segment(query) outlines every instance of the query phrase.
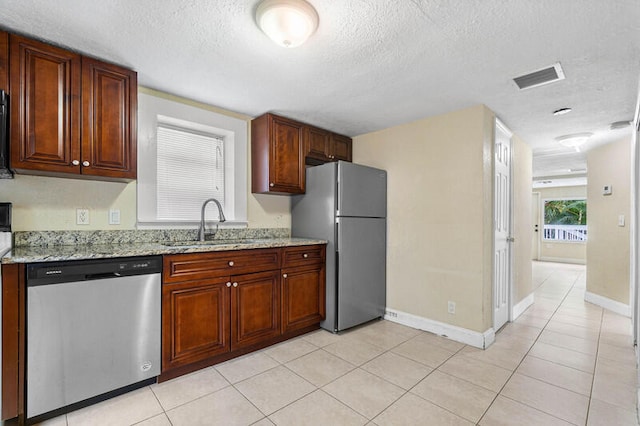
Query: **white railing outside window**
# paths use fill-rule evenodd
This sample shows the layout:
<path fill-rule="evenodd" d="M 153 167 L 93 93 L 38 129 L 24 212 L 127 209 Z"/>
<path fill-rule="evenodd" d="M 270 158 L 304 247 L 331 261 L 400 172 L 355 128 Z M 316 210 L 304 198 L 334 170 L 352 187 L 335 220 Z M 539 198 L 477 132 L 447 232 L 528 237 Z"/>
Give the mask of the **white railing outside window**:
<path fill-rule="evenodd" d="M 582 242 L 587 241 L 587 225 L 552 225 L 544 224 L 543 235 L 544 240 L 555 241 L 559 241 Z"/>

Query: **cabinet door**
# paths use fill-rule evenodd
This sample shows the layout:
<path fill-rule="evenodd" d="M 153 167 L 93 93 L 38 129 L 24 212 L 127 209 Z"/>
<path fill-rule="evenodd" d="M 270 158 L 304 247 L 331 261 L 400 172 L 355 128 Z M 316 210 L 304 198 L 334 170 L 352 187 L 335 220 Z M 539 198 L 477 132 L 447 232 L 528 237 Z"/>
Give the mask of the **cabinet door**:
<path fill-rule="evenodd" d="M 352 139 L 345 136 L 340 135 L 336 134 L 332 134 L 330 140 L 330 157 L 332 161 L 336 161 L 340 160 L 352 162 Z"/>
<path fill-rule="evenodd" d="M 136 179 L 137 101 L 137 77 L 136 72 L 89 58 L 82 58 L 82 111 L 83 117 L 82 140 L 82 174 L 127 179 Z"/>
<path fill-rule="evenodd" d="M 316 165 L 324 163 L 328 160 L 327 155 L 329 148 L 329 132 L 315 127 L 307 126 L 305 133 L 305 160 L 307 164 Z"/>
<path fill-rule="evenodd" d="M 229 331 L 229 299 L 230 287 L 226 286 L 229 280 L 221 278 L 212 280 L 163 285 L 162 308 L 163 333 L 162 344 L 162 371 L 164 372 L 172 368 L 184 365 L 224 353 L 229 352 L 230 348 Z"/>
<path fill-rule="evenodd" d="M 253 345 L 275 337 L 280 334 L 280 291 L 279 270 L 269 272 L 232 276 L 231 311 L 231 346 L 233 350 Z"/>
<path fill-rule="evenodd" d="M 10 85 L 11 131 L 11 168 L 51 172 L 80 173 L 80 112 L 81 60 L 80 55 L 39 42 L 10 34 Z"/>
<path fill-rule="evenodd" d="M 282 270 L 282 290 L 283 294 L 282 301 L 282 329 L 283 333 L 317 324 L 325 318 L 325 270 L 324 264 L 311 268 L 306 268 L 302 267 Z"/>
<path fill-rule="evenodd" d="M 9 72 L 9 42 L 8 33 L 0 30 L 0 89 L 5 90 L 8 94 L 9 88 L 9 82 L 8 78 Z"/>
<path fill-rule="evenodd" d="M 294 121 L 275 116 L 271 116 L 270 161 L 269 167 L 270 191 L 290 193 L 304 193 L 305 189 L 305 175 L 303 141 L 303 136 L 304 125 Z"/>

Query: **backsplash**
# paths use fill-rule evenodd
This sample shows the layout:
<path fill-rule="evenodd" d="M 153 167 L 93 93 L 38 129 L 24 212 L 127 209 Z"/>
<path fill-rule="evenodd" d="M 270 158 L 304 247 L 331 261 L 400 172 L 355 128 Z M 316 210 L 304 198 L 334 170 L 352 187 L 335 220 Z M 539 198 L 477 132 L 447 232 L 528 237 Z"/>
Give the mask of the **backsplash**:
<path fill-rule="evenodd" d="M 124 244 L 175 241 L 192 241 L 197 240 L 197 229 L 167 229 L 165 230 L 126 230 L 64 231 L 22 231 L 14 233 L 14 247 L 35 246 L 80 245 Z M 253 239 L 278 238 L 289 238 L 291 229 L 286 228 L 225 228 L 217 230 L 214 240 Z"/>

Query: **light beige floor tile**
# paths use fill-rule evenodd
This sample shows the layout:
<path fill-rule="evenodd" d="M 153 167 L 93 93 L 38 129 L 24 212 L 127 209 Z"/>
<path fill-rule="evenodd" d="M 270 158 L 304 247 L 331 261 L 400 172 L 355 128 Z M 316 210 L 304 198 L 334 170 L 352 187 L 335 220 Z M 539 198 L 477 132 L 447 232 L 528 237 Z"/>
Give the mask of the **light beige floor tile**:
<path fill-rule="evenodd" d="M 372 374 L 360 369 L 356 369 L 324 387 L 323 390 L 367 418 L 372 419 L 399 398 L 405 391 L 401 388 L 390 383 Z"/>
<path fill-rule="evenodd" d="M 598 342 L 593 340 L 588 340 L 548 330 L 544 330 L 540 335 L 539 342 L 547 343 L 551 345 L 561 347 L 590 355 L 595 355 L 598 347 Z"/>
<path fill-rule="evenodd" d="M 427 425 L 470 426 L 474 424 L 442 408 L 411 393 L 407 393 L 377 417 L 374 420 L 375 424 L 381 426 L 404 426 Z"/>
<path fill-rule="evenodd" d="M 625 364 L 604 358 L 599 358 L 596 363 L 595 376 L 602 377 L 632 386 L 636 386 L 637 382 L 637 372 L 635 364 Z"/>
<path fill-rule="evenodd" d="M 625 348 L 604 343 L 600 342 L 598 349 L 598 358 L 604 358 L 616 361 L 625 364 L 634 364 L 636 361 L 636 357 L 634 347 L 630 346 Z"/>
<path fill-rule="evenodd" d="M 414 328 L 390 321 L 386 320 L 380 320 L 382 321 L 372 322 L 366 327 L 377 330 L 387 331 L 410 338 L 419 334 L 423 331 Z"/>
<path fill-rule="evenodd" d="M 456 352 L 462 349 L 466 345 L 448 338 L 431 333 L 427 332 L 423 332 L 418 335 L 414 337 L 417 341 L 421 341 L 425 343 L 435 345 L 442 348 L 452 352 Z"/>
<path fill-rule="evenodd" d="M 286 364 L 286 367 L 290 369 L 317 387 L 321 387 L 352 370 L 355 366 L 340 358 L 321 349 L 319 349 L 311 353 L 296 359 Z"/>
<path fill-rule="evenodd" d="M 548 324 L 546 328 L 548 330 L 553 331 L 564 334 L 589 340 L 598 340 L 599 336 L 599 330 L 591 329 L 579 326 L 558 322 L 551 320 Z"/>
<path fill-rule="evenodd" d="M 452 356 L 456 352 L 435 345 L 429 342 L 428 339 L 422 339 L 415 337 L 391 350 L 396 353 L 426 365 L 432 368 L 436 368 Z"/>
<path fill-rule="evenodd" d="M 593 374 L 595 365 L 595 356 L 586 354 L 551 345 L 541 342 L 537 342 L 532 348 L 529 355 L 569 367 Z"/>
<path fill-rule="evenodd" d="M 181 406 L 167 412 L 167 414 L 173 426 L 209 426 L 213 425 L 236 426 L 246 426 L 259 420 L 265 416 L 233 387 L 228 387 L 221 390 L 203 397 Z"/>
<path fill-rule="evenodd" d="M 506 335 L 496 339 L 492 346 L 507 349 L 523 356 L 528 352 L 534 343 L 534 341 L 527 339 L 523 339 L 518 336 L 514 335 Z"/>
<path fill-rule="evenodd" d="M 265 350 L 264 353 L 273 358 L 280 363 L 283 364 L 307 354 L 316 350 L 316 346 L 302 339 L 298 339 L 290 340 L 271 347 Z"/>
<path fill-rule="evenodd" d="M 622 347 L 624 348 L 628 347 L 633 346 L 633 338 L 631 335 L 615 333 L 611 332 L 601 331 L 600 339 L 599 342 L 608 344 L 614 346 Z"/>
<path fill-rule="evenodd" d="M 501 394 L 507 397 L 574 424 L 579 425 L 584 424 L 586 420 L 589 398 L 584 396 L 549 384 L 517 373 L 516 372 L 507 383 Z"/>
<path fill-rule="evenodd" d="M 636 410 L 626 410 L 614 405 L 612 405 L 597 399 L 592 399 L 590 405 L 587 426 L 609 426 L 613 425 L 620 426 L 637 426 L 638 423 Z"/>
<path fill-rule="evenodd" d="M 379 347 L 385 350 L 388 350 L 406 341 L 417 334 L 415 333 L 406 333 L 399 325 L 394 328 L 387 326 L 377 326 L 377 324 L 384 324 L 384 322 L 380 322 L 361 328 L 353 332 L 353 337 Z"/>
<path fill-rule="evenodd" d="M 341 340 L 342 336 L 341 335 L 332 333 L 323 329 L 322 329 L 303 335 L 301 338 L 318 347 L 323 347 L 331 344 Z"/>
<path fill-rule="evenodd" d="M 497 341 L 502 335 L 514 335 L 518 337 L 523 339 L 534 340 L 538 337 L 542 330 L 538 328 L 520 324 L 516 323 L 510 323 L 503 327 L 500 331 L 496 336 Z"/>
<path fill-rule="evenodd" d="M 150 387 L 165 410 L 169 410 L 190 401 L 228 386 L 230 385 L 215 368 L 207 368 L 191 374 L 182 376 Z"/>
<path fill-rule="evenodd" d="M 153 393 L 149 387 L 145 387 L 128 393 L 70 413 L 67 416 L 67 424 L 70 426 L 88 426 L 133 424 L 152 417 L 163 412 L 162 408 Z"/>
<path fill-rule="evenodd" d="M 33 426 L 67 426 L 67 420 L 66 415 L 62 415 L 51 419 L 46 420 L 42 422 L 36 424 Z M 5 424 L 8 426 L 13 423 L 6 422 Z"/>
<path fill-rule="evenodd" d="M 146 420 L 136 424 L 135 426 L 172 426 L 172 425 L 165 413 L 158 415 Z"/>
<path fill-rule="evenodd" d="M 391 352 L 387 352 L 363 365 L 361 368 L 394 384 L 406 390 L 414 386 L 431 372 L 432 368 Z"/>
<path fill-rule="evenodd" d="M 367 419 L 327 394 L 320 389 L 291 404 L 271 415 L 270 419 L 279 426 L 311 426 L 342 425 L 347 426 L 352 425 L 356 426 L 365 425 L 368 421 Z"/>
<path fill-rule="evenodd" d="M 457 354 L 444 363 L 438 370 L 460 378 L 494 392 L 499 392 L 511 375 L 512 371 L 468 357 L 462 354 Z"/>
<path fill-rule="evenodd" d="M 542 318 L 537 317 L 532 314 L 524 314 L 516 319 L 515 323 L 518 324 L 525 325 L 542 329 L 548 321 L 548 319 Z"/>
<path fill-rule="evenodd" d="M 313 385 L 300 377 L 285 367 L 280 366 L 236 384 L 235 387 L 239 391 L 261 411 L 266 415 L 269 415 L 290 403 L 312 392 L 316 389 Z"/>
<path fill-rule="evenodd" d="M 275 426 L 275 424 L 267 418 L 266 417 L 256 422 L 251 424 L 251 426 Z"/>
<path fill-rule="evenodd" d="M 579 317 L 570 315 L 566 315 L 562 313 L 557 313 L 552 317 L 552 321 L 557 322 L 564 323 L 587 328 L 594 330 L 599 330 L 601 325 L 600 319 L 591 319 L 583 317 Z"/>
<path fill-rule="evenodd" d="M 453 376 L 438 371 L 434 371 L 411 390 L 411 392 L 474 423 L 478 422 L 484 413 L 496 396 L 496 393 Z"/>
<path fill-rule="evenodd" d="M 489 408 L 479 424 L 483 426 L 570 426 L 571 424 L 543 412 L 500 395 Z"/>
<path fill-rule="evenodd" d="M 355 338 L 348 339 L 337 342 L 324 347 L 323 349 L 347 361 L 348 362 L 357 366 L 364 364 L 384 352 L 384 350 L 376 346 L 367 343 Z"/>
<path fill-rule="evenodd" d="M 251 377 L 278 366 L 279 364 L 272 358 L 262 352 L 258 352 L 235 359 L 226 362 L 215 366 L 216 370 L 225 377 L 226 380 L 233 384 Z"/>
<path fill-rule="evenodd" d="M 592 393 L 591 397 L 625 409 L 635 410 L 637 402 L 637 389 L 635 384 L 631 384 L 623 381 L 617 380 L 613 377 L 605 375 L 600 372 L 597 372 L 594 379 Z"/>
<path fill-rule="evenodd" d="M 521 351 L 514 351 L 495 344 L 484 350 L 470 347 L 465 347 L 458 353 L 478 360 L 487 363 L 503 368 L 514 371 L 524 357 L 524 353 Z"/>
<path fill-rule="evenodd" d="M 589 397 L 591 393 L 591 389 L 593 378 L 592 374 L 568 367 L 552 362 L 531 356 L 527 356 L 518 368 L 516 372 L 542 381 L 586 396 Z"/>

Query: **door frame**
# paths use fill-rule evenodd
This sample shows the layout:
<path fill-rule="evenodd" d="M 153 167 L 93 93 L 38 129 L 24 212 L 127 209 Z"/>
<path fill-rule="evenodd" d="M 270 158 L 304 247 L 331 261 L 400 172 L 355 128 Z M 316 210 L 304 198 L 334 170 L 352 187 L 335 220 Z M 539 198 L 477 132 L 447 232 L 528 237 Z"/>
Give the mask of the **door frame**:
<path fill-rule="evenodd" d="M 509 135 L 510 144 L 509 155 L 509 207 L 508 211 L 509 221 L 509 238 L 513 238 L 513 157 L 513 132 L 497 117 L 495 117 L 494 126 L 494 134 L 492 150 L 493 154 L 492 162 L 493 176 L 493 190 L 494 200 L 492 208 L 493 214 L 492 220 L 493 226 L 492 257 L 492 268 L 493 272 L 492 277 L 492 326 L 496 333 L 499 329 L 496 325 L 495 310 L 496 312 L 495 295 L 497 290 L 496 286 L 497 282 L 496 278 L 495 261 L 495 243 L 496 239 L 495 206 L 495 180 L 496 176 L 495 167 L 495 148 L 497 131 L 499 127 L 505 134 Z M 507 298 L 507 323 L 513 320 L 513 275 L 514 271 L 513 264 L 513 243 L 508 241 L 508 265 L 509 269 L 508 273 Z"/>
<path fill-rule="evenodd" d="M 532 259 L 533 260 L 540 261 L 540 248 L 542 241 L 541 235 L 544 228 L 544 223 L 541 227 L 541 214 L 542 210 L 541 199 L 541 192 L 533 191 L 531 195 L 537 199 L 534 203 L 535 207 L 535 213 L 537 217 L 532 217 L 534 227 L 535 229 L 536 223 L 538 227 L 537 232 L 534 228 L 533 232 L 534 237 L 537 241 L 536 242 L 536 250 Z"/>

